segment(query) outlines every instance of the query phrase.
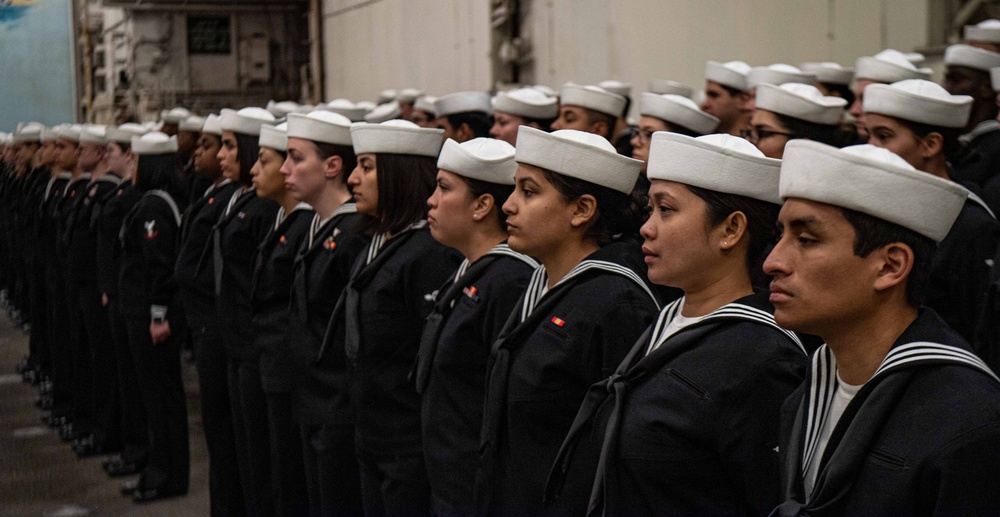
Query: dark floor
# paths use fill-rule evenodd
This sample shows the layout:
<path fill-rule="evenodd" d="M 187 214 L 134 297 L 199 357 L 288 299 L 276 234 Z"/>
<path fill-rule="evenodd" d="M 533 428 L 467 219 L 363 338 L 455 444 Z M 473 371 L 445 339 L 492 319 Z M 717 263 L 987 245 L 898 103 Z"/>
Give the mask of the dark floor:
<path fill-rule="evenodd" d="M 137 506 L 119 493 L 120 484 L 131 478 L 108 479 L 101 468 L 102 456 L 81 460 L 74 455 L 68 444 L 61 442 L 57 434 L 40 421 L 41 412 L 33 405 L 38 395 L 35 388 L 21 382 L 21 376 L 15 373 L 15 366 L 27 352 L 27 336 L 14 326 L 4 311 L 0 311 L 0 516 L 63 516 L 88 515 L 111 516 L 200 516 L 209 514 L 207 471 L 208 462 L 201 422 L 196 373 L 192 364 L 183 361 L 183 372 L 188 405 L 191 451 L 191 470 L 190 491 L 187 496 Z"/>

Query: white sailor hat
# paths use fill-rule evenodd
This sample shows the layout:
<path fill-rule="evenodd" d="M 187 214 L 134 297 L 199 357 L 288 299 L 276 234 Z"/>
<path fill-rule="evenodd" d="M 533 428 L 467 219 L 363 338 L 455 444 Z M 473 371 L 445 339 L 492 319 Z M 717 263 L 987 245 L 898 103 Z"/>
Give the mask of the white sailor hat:
<path fill-rule="evenodd" d="M 126 144 L 131 144 L 133 136 L 141 136 L 149 131 L 146 128 L 139 124 L 131 123 L 126 123 L 116 127 L 108 128 L 106 136 L 109 141 Z"/>
<path fill-rule="evenodd" d="M 59 131 L 58 135 L 59 139 L 64 139 L 75 143 L 79 142 L 80 137 L 83 127 L 80 125 L 75 124 L 62 127 Z"/>
<path fill-rule="evenodd" d="M 976 47 L 962 44 L 949 45 L 945 52 L 944 61 L 946 66 L 962 66 L 988 72 L 995 67 L 1000 67 L 1000 53 L 994 52 Z"/>
<path fill-rule="evenodd" d="M 733 61 L 722 63 L 710 60 L 706 63 L 705 72 L 705 79 L 740 91 L 749 91 L 748 75 L 752 68 L 746 63 L 742 61 Z"/>
<path fill-rule="evenodd" d="M 623 97 L 629 98 L 631 97 L 633 85 L 632 84 L 616 80 L 606 80 L 601 82 L 596 85 L 605 90 Z"/>
<path fill-rule="evenodd" d="M 390 120 L 379 124 L 367 123 L 359 123 L 352 125 L 350 129 L 355 154 L 374 153 L 405 154 L 422 156 L 437 157 L 441 148 L 444 131 L 440 129 L 422 128 L 411 122 L 402 120 Z"/>
<path fill-rule="evenodd" d="M 800 198 L 855 210 L 911 230 L 938 242 L 946 236 L 962 208 L 969 191 L 955 183 L 917 170 L 900 157 L 885 149 L 866 144 L 842 149 L 807 140 L 792 140 L 784 148 L 779 189 L 781 199 Z"/>
<path fill-rule="evenodd" d="M 964 40 L 969 41 L 975 41 L 993 43 L 1000 43 L 1000 20 L 990 19 L 981 22 L 975 25 L 966 25 L 964 28 Z"/>
<path fill-rule="evenodd" d="M 221 137 L 223 130 L 220 115 L 210 114 L 206 119 L 202 129 L 202 133 L 215 135 Z"/>
<path fill-rule="evenodd" d="M 559 97 L 559 92 L 547 85 L 541 84 L 537 84 L 529 87 L 540 91 L 547 96 L 552 97 Z"/>
<path fill-rule="evenodd" d="M 671 80 L 657 79 L 651 79 L 649 82 L 649 91 L 655 94 L 662 95 L 671 94 L 689 98 L 693 95 L 694 91 L 691 87 Z"/>
<path fill-rule="evenodd" d="M 369 101 L 358 101 L 355 105 L 359 108 L 366 110 L 366 114 L 372 110 L 377 106 L 376 103 Z"/>
<path fill-rule="evenodd" d="M 517 167 L 517 163 L 515 159 L 515 148 L 505 141 L 480 137 L 461 143 L 449 138 L 443 144 L 438 161 L 438 168 L 469 178 L 504 185 L 514 185 L 514 178 Z"/>
<path fill-rule="evenodd" d="M 44 142 L 49 141 L 53 141 L 58 139 L 58 133 L 62 126 L 47 127 L 43 127 L 40 132 L 40 141 Z M 13 133 L 11 136 L 13 139 Z"/>
<path fill-rule="evenodd" d="M 323 109 L 343 116 L 353 122 L 363 121 L 368 110 L 358 105 L 347 99 L 339 98 L 328 103 Z"/>
<path fill-rule="evenodd" d="M 752 88 L 756 87 L 762 84 L 771 84 L 777 86 L 789 83 L 796 83 L 813 85 L 816 81 L 816 74 L 811 72 L 805 72 L 791 65 L 780 63 L 767 66 L 753 67 L 748 75 L 748 85 Z"/>
<path fill-rule="evenodd" d="M 561 105 L 581 107 L 616 117 L 622 116 L 626 101 L 624 97 L 607 91 L 597 86 L 586 86 L 567 83 L 560 92 L 560 101 Z"/>
<path fill-rule="evenodd" d="M 632 191 L 644 162 L 620 155 L 616 151 L 613 145 L 604 138 L 594 134 L 575 130 L 560 130 L 549 133 L 523 125 L 518 128 L 516 144 L 516 161 L 582 180 L 626 194 Z"/>
<path fill-rule="evenodd" d="M 554 119 L 558 114 L 558 107 L 557 100 L 534 88 L 521 88 L 506 92 L 498 92 L 492 100 L 493 110 L 509 113 L 516 116 L 537 119 Z"/>
<path fill-rule="evenodd" d="M 484 92 L 471 91 L 453 93 L 439 97 L 435 101 L 435 113 L 437 117 L 443 117 L 455 114 L 470 112 L 480 112 L 491 115 L 493 112 L 490 95 Z"/>
<path fill-rule="evenodd" d="M 261 127 L 259 139 L 258 143 L 260 147 L 264 147 L 283 152 L 287 151 L 288 137 L 287 132 L 287 123 L 283 123 L 276 126 L 271 126 L 265 125 Z"/>
<path fill-rule="evenodd" d="M 376 124 L 400 118 L 402 114 L 401 108 L 398 102 L 394 100 L 377 106 L 374 108 L 364 116 L 364 120 L 369 123 Z"/>
<path fill-rule="evenodd" d="M 414 88 L 407 88 L 400 90 L 396 99 L 397 101 L 402 102 L 409 102 L 411 103 L 424 94 L 424 91 Z"/>
<path fill-rule="evenodd" d="M 720 119 L 703 111 L 689 98 L 673 94 L 660 95 L 646 92 L 642 94 L 640 110 L 640 114 L 657 118 L 665 121 L 670 124 L 677 125 L 703 135 L 710 133 L 719 125 Z"/>
<path fill-rule="evenodd" d="M 295 112 L 300 108 L 299 104 L 293 101 L 284 101 L 276 102 L 272 100 L 267 103 L 267 104 L 265 109 L 277 118 L 285 117 L 289 114 Z"/>
<path fill-rule="evenodd" d="M 261 125 L 274 125 L 276 120 L 273 114 L 263 108 L 253 107 L 248 107 L 237 111 L 223 111 L 221 115 L 221 123 L 223 130 L 253 136 L 259 136 Z"/>
<path fill-rule="evenodd" d="M 761 109 L 813 123 L 825 125 L 837 125 L 842 119 L 847 103 L 845 99 L 833 96 L 824 96 L 815 86 L 795 83 L 787 83 L 780 86 L 776 86 L 772 84 L 762 84 L 757 87 L 756 108 Z"/>
<path fill-rule="evenodd" d="M 929 80 L 932 72 L 928 67 L 919 69 L 902 53 L 893 49 L 886 49 L 873 56 L 866 56 L 857 59 L 855 67 L 855 80 L 868 80 L 887 84 L 909 79 L 922 79 Z"/>
<path fill-rule="evenodd" d="M 808 62 L 801 64 L 800 69 L 806 72 L 816 73 L 816 82 L 822 83 L 844 85 L 849 85 L 853 79 L 854 75 L 854 68 L 846 68 L 837 63 L 831 62 Z"/>
<path fill-rule="evenodd" d="M 176 107 L 161 113 L 161 118 L 163 122 L 171 124 L 177 124 L 193 114 L 188 109 L 181 107 Z"/>
<path fill-rule="evenodd" d="M 647 177 L 651 180 L 667 180 L 724 193 L 740 195 L 776 204 L 781 204 L 778 188 L 781 160 L 768 158 L 752 144 L 744 139 L 726 134 L 713 134 L 695 138 L 675 133 L 662 131 L 654 133 L 651 139 L 647 169 Z"/>
<path fill-rule="evenodd" d="M 23 125 L 15 130 L 12 139 L 12 143 L 40 142 L 41 138 L 41 134 L 45 126 L 39 123 L 32 122 Z"/>
<path fill-rule="evenodd" d="M 107 134 L 107 127 L 92 125 L 84 127 L 81 131 L 79 139 L 80 143 L 88 143 L 103 146 L 107 145 L 108 141 Z"/>
<path fill-rule="evenodd" d="M 205 118 L 198 116 L 190 116 L 179 123 L 179 131 L 194 132 L 201 132 L 205 122 Z"/>
<path fill-rule="evenodd" d="M 435 102 L 437 98 L 432 96 L 427 95 L 423 95 L 418 98 L 414 103 L 414 109 L 426 112 L 426 113 L 435 114 Z"/>
<path fill-rule="evenodd" d="M 396 100 L 398 95 L 398 91 L 394 89 L 386 89 L 381 91 L 378 97 L 378 104 L 382 104 L 390 102 Z"/>
<path fill-rule="evenodd" d="M 144 135 L 133 137 L 131 148 L 132 153 L 138 155 L 155 155 L 176 153 L 178 149 L 177 139 L 176 136 L 171 137 L 161 132 L 151 132 Z"/>
<path fill-rule="evenodd" d="M 4 146 L 13 144 L 13 135 L 9 133 L 5 132 L 0 132 L 0 146 Z"/>
<path fill-rule="evenodd" d="M 317 142 L 348 146 L 352 146 L 351 126 L 353 122 L 344 115 L 328 111 L 315 111 L 307 115 L 299 114 L 289 114 L 287 134 L 289 138 L 298 138 Z"/>
<path fill-rule="evenodd" d="M 925 80 L 912 79 L 894 83 L 890 85 L 880 84 L 871 84 L 864 89 L 863 109 L 865 113 L 874 113 L 898 118 L 909 121 L 936 126 L 956 128 L 965 127 L 968 121 L 974 98 L 964 95 L 951 95 L 941 85 Z"/>

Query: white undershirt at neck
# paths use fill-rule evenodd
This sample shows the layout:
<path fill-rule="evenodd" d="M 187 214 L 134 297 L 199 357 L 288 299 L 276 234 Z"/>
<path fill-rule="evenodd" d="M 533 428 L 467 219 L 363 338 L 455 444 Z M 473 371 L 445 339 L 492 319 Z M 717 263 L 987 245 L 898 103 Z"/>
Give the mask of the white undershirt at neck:
<path fill-rule="evenodd" d="M 685 328 L 698 322 L 704 319 L 708 315 L 689 317 L 684 317 L 681 313 L 683 310 L 683 302 L 678 309 L 676 314 L 668 324 L 663 329 L 658 338 L 650 347 L 647 351 L 647 356 L 651 353 L 668 338 Z"/>
<path fill-rule="evenodd" d="M 804 477 L 805 494 L 810 494 L 814 487 L 818 474 L 819 466 L 830 437 L 846 408 L 864 385 L 852 385 L 845 383 L 837 374 L 837 388 L 825 419 L 815 453 L 811 462 L 807 467 Z"/>

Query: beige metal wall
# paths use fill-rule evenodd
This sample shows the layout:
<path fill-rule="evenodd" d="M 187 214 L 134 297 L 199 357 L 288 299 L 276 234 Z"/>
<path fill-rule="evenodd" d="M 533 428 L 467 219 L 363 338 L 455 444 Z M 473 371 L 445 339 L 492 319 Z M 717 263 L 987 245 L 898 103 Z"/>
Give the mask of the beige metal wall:
<path fill-rule="evenodd" d="M 927 45 L 929 0 L 520 0 L 525 13 L 524 36 L 531 42 L 533 61 L 522 70 L 523 81 L 558 86 L 569 80 L 587 83 L 613 78 L 634 83 L 640 92 L 651 78 L 671 79 L 701 87 L 705 60 L 742 60 L 756 66 L 779 62 L 797 64 L 804 61 L 835 61 L 849 66 L 860 55 L 869 55 L 889 46 L 907 51 Z M 324 0 L 324 27 L 325 90 L 328 98 L 370 99 L 382 88 L 420 87 L 437 94 L 464 89 L 489 89 L 492 85 L 490 57 L 490 0 Z"/>
<path fill-rule="evenodd" d="M 487 90 L 491 87 L 489 8 L 489 0 L 323 0 L 324 83 L 327 100 L 344 97 L 354 100 L 373 100 L 381 89 L 417 87 L 432 93 L 445 93 L 464 89 Z"/>

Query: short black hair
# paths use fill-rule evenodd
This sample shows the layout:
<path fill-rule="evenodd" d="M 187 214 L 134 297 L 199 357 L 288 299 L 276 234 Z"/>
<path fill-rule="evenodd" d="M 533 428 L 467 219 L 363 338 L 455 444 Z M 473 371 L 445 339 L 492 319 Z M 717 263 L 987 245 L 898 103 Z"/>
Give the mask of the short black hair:
<path fill-rule="evenodd" d="M 745 91 L 735 88 L 729 86 L 721 83 L 715 83 L 728 92 L 731 97 L 734 97 L 742 93 L 746 93 Z"/>
<path fill-rule="evenodd" d="M 251 169 L 259 158 L 259 137 L 240 133 L 234 133 L 237 141 L 237 159 L 239 167 L 239 183 L 243 185 L 250 185 L 252 181 Z"/>
<path fill-rule="evenodd" d="M 710 227 L 717 226 L 733 213 L 742 211 L 747 220 L 748 250 L 744 261 L 752 283 L 756 288 L 766 288 L 771 280 L 763 273 L 763 264 L 776 237 L 776 222 L 780 209 L 778 205 L 746 196 L 720 192 L 699 187 L 686 185 L 692 193 L 706 202 L 707 219 Z"/>
<path fill-rule="evenodd" d="M 514 190 L 514 185 L 505 185 L 467 177 L 459 175 L 466 184 L 473 199 L 478 198 L 484 194 L 488 194 L 494 199 L 494 213 L 500 228 L 506 232 L 507 227 L 506 222 L 507 218 L 507 214 L 503 211 L 502 207 Z"/>
<path fill-rule="evenodd" d="M 477 111 L 450 114 L 446 117 L 453 129 L 457 130 L 463 124 L 467 124 L 476 138 L 481 137 L 489 137 L 489 133 L 493 123 L 493 117 L 486 113 Z"/>
<path fill-rule="evenodd" d="M 599 122 L 603 122 L 607 125 L 608 129 L 606 134 L 602 135 L 610 141 L 615 137 L 614 133 L 617 123 L 618 117 L 605 113 L 587 108 L 581 107 L 581 108 L 587 117 L 588 123 L 595 124 Z"/>
<path fill-rule="evenodd" d="M 594 240 L 601 247 L 616 241 L 621 237 L 637 234 L 644 221 L 637 217 L 635 211 L 631 210 L 632 196 L 603 186 L 546 169 L 542 169 L 543 175 L 557 190 L 567 202 L 572 202 L 586 194 L 592 195 L 597 203 L 597 218 L 585 233 L 584 238 Z"/>
<path fill-rule="evenodd" d="M 919 307 L 925 298 L 931 270 L 932 261 L 937 245 L 933 240 L 901 226 L 851 209 L 841 208 L 845 218 L 855 231 L 855 237 L 853 249 L 855 256 L 866 257 L 879 248 L 898 242 L 907 245 L 914 253 L 914 263 L 906 283 L 906 300 L 912 307 Z"/>
<path fill-rule="evenodd" d="M 626 102 L 624 106 L 623 111 L 621 115 L 621 118 L 627 118 L 632 102 L 632 100 L 630 96 L 622 96 L 625 98 Z"/>
<path fill-rule="evenodd" d="M 131 143 L 127 143 L 113 140 L 108 143 L 118 147 L 122 153 L 126 153 L 130 152 L 131 148 Z"/>
<path fill-rule="evenodd" d="M 693 130 L 675 123 L 664 120 L 664 122 L 667 127 L 667 131 L 680 134 L 687 136 L 693 137 L 697 137 L 704 136 L 704 134 Z"/>
<path fill-rule="evenodd" d="M 850 86 L 846 84 L 828 83 L 822 82 L 821 85 L 825 90 L 838 97 L 845 99 L 847 102 L 847 106 L 851 106 L 853 103 L 856 97 Z"/>
<path fill-rule="evenodd" d="M 521 116 L 523 123 L 522 125 L 528 125 L 534 123 L 538 125 L 540 130 L 547 132 L 550 132 L 552 123 L 557 119 L 555 118 L 549 118 L 545 119 L 533 118 Z"/>
<path fill-rule="evenodd" d="M 437 168 L 437 160 L 433 157 L 402 154 L 376 153 L 376 170 L 378 185 L 378 202 L 374 216 L 364 217 L 360 223 L 360 231 L 367 232 L 396 234 L 409 225 L 425 218 L 428 210 L 426 200 L 432 194 L 435 187 Z"/>
<path fill-rule="evenodd" d="M 931 133 L 936 132 L 942 135 L 943 143 L 943 153 L 947 161 L 952 163 L 956 161 L 961 157 L 964 150 L 959 140 L 963 128 L 951 128 L 927 124 L 896 118 L 899 123 L 913 132 L 915 136 L 921 139 L 925 138 Z"/>
<path fill-rule="evenodd" d="M 173 153 L 168 154 L 146 155 L 139 155 L 136 179 L 136 189 L 141 192 L 146 192 L 152 190 L 164 190 L 176 197 L 179 185 L 179 181 L 177 169 L 178 165 L 177 155 Z"/>
<path fill-rule="evenodd" d="M 357 166 L 357 157 L 352 146 L 341 145 L 337 144 L 315 141 L 311 141 L 316 147 L 318 156 L 321 160 L 325 160 L 333 156 L 340 156 L 342 163 L 341 181 L 346 183 L 347 178 Z"/>
<path fill-rule="evenodd" d="M 794 117 L 772 112 L 791 134 L 793 139 L 798 138 L 802 138 L 815 141 L 837 147 L 841 147 L 843 143 L 843 135 L 838 124 L 828 125 L 811 122 Z"/>

